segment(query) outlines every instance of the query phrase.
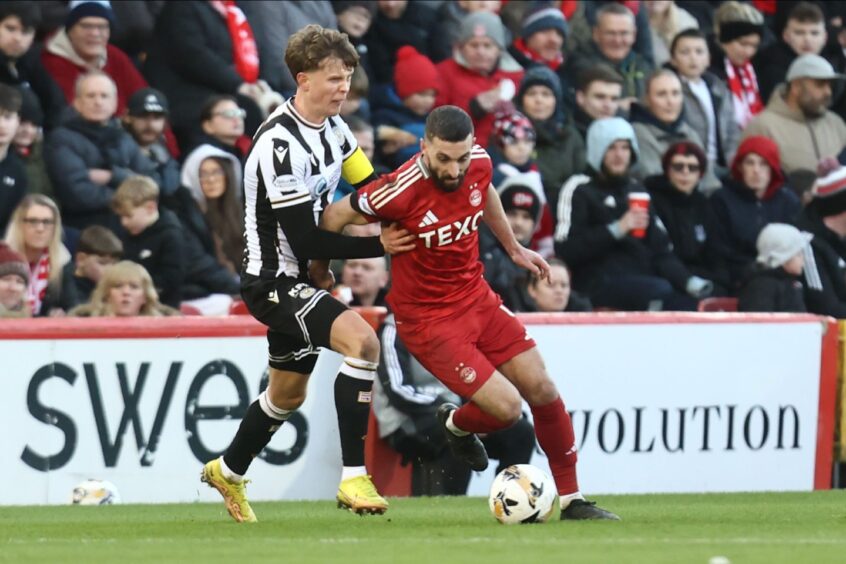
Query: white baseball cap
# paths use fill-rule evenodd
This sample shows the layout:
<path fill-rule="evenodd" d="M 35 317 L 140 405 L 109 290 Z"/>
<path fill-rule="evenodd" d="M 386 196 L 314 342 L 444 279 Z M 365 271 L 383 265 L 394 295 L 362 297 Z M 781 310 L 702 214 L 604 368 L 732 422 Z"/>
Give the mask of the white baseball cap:
<path fill-rule="evenodd" d="M 833 66 L 824 58 L 818 55 L 812 54 L 806 54 L 796 58 L 790 66 L 787 72 L 786 81 L 790 82 L 795 79 L 806 78 L 828 80 L 845 79 L 846 75 L 840 74 L 835 72 Z"/>

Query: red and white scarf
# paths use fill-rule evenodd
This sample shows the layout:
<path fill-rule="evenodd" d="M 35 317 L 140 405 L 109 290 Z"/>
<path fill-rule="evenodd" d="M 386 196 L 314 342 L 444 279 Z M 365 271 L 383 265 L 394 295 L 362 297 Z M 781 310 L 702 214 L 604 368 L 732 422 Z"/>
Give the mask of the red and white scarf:
<path fill-rule="evenodd" d="M 232 0 L 212 0 L 210 4 L 226 21 L 227 26 L 233 48 L 233 59 L 236 71 L 246 83 L 255 84 L 259 77 L 259 53 L 252 29 L 243 12 Z"/>
<path fill-rule="evenodd" d="M 50 268 L 49 254 L 45 250 L 36 263 L 30 265 L 31 274 L 29 286 L 27 290 L 27 301 L 33 316 L 40 315 L 47 288 L 49 282 Z"/>
<path fill-rule="evenodd" d="M 763 110 L 764 106 L 761 100 L 756 76 L 753 66 L 749 62 L 739 67 L 735 66 L 726 56 L 724 60 L 728 86 L 732 94 L 735 118 L 740 128 L 743 129 L 756 114 Z"/>

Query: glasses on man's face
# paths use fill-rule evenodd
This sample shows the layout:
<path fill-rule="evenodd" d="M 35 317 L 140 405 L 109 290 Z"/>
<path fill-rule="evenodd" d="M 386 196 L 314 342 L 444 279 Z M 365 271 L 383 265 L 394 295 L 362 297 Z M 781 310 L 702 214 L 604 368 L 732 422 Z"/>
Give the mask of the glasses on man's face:
<path fill-rule="evenodd" d="M 218 116 L 223 117 L 229 119 L 237 118 L 244 119 L 246 116 L 246 111 L 240 108 L 233 108 L 219 111 L 213 113 L 214 116 Z"/>
<path fill-rule="evenodd" d="M 96 32 L 102 34 L 107 34 L 110 30 L 110 26 L 108 23 L 102 24 L 83 22 L 77 24 L 83 31 L 88 33 L 92 32 Z"/>
<path fill-rule="evenodd" d="M 675 172 L 679 173 L 683 172 L 688 171 L 692 173 L 699 173 L 701 168 L 699 164 L 689 163 L 671 163 L 670 168 Z"/>
<path fill-rule="evenodd" d="M 29 218 L 24 218 L 23 222 L 27 225 L 35 227 L 39 226 L 46 227 L 50 227 L 55 225 L 55 220 L 51 219 Z"/>

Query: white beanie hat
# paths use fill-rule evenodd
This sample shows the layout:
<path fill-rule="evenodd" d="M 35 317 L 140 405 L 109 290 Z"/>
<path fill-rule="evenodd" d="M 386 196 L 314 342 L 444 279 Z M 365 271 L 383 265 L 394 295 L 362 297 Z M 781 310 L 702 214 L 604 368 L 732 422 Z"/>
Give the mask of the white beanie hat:
<path fill-rule="evenodd" d="M 792 225 L 780 223 L 771 223 L 764 227 L 758 236 L 756 245 L 758 251 L 757 262 L 769 268 L 776 268 L 781 266 L 803 250 L 813 237 L 810 233 L 800 231 Z"/>

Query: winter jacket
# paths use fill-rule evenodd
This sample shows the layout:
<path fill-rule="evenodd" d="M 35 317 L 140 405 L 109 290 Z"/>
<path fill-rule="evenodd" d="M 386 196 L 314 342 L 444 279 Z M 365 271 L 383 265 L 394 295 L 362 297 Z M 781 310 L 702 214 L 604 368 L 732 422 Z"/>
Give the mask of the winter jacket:
<path fill-rule="evenodd" d="M 468 112 L 472 117 L 475 130 L 476 142 L 483 147 L 488 146 L 494 119 L 493 113 L 485 113 L 475 102 L 476 96 L 497 87 L 502 81 L 509 81 L 513 84 L 515 93 L 523 77 L 523 70 L 509 56 L 506 60 L 503 56 L 497 69 L 487 75 L 481 74 L 462 65 L 454 58 L 444 60 L 436 65 L 440 79 L 441 88 L 436 99 L 436 106 L 447 105 L 455 105 Z"/>
<path fill-rule="evenodd" d="M 24 165 L 15 153 L 13 148 L 9 146 L 6 158 L 0 161 L 0 235 L 5 236 L 6 228 L 15 209 L 27 193 L 28 181 Z"/>
<path fill-rule="evenodd" d="M 49 131 L 59 123 L 61 114 L 66 106 L 65 96 L 62 90 L 41 62 L 41 49 L 34 45 L 18 61 L 11 61 L 4 54 L 0 53 L 0 83 L 31 89 L 38 99 L 45 114 L 44 128 Z"/>
<path fill-rule="evenodd" d="M 151 177 L 158 185 L 160 180 L 155 166 L 144 154 L 132 138 L 114 120 L 106 125 L 87 122 L 80 117 L 75 116 L 60 127 L 56 128 L 48 138 L 45 151 L 45 163 L 59 204 L 63 213 L 63 223 L 82 230 L 93 223 L 117 228 L 117 220 L 109 207 L 114 192 L 121 182 L 130 176 L 138 174 Z M 94 184 L 89 178 L 89 169 L 106 169 L 112 171 L 112 178 L 107 185 Z"/>
<path fill-rule="evenodd" d="M 803 210 L 796 226 L 814 235 L 811 244 L 812 253 L 806 253 L 804 275 L 804 299 L 809 312 L 824 315 L 828 315 L 840 319 L 846 319 L 846 241 L 825 225 L 813 202 Z"/>
<path fill-rule="evenodd" d="M 370 78 L 372 84 L 393 84 L 393 71 L 396 60 L 396 51 L 404 45 L 412 45 L 419 53 L 429 56 L 433 39 L 432 31 L 436 24 L 437 12 L 423 2 L 408 2 L 406 9 L 398 19 L 392 20 L 377 12 L 370 28 L 364 38 L 367 45 L 372 74 Z"/>
<path fill-rule="evenodd" d="M 793 312 L 800 313 L 807 312 L 803 296 L 803 285 L 797 278 L 789 274 L 782 268 L 764 268 L 757 265 L 741 288 L 738 298 L 738 311 L 745 312 Z"/>
<path fill-rule="evenodd" d="M 792 191 L 785 187 L 778 187 L 770 196 L 760 200 L 756 197 L 753 191 L 738 181 L 732 179 L 721 189 L 713 193 L 709 200 L 708 219 L 706 225 L 709 249 L 717 259 L 725 262 L 733 288 L 740 283 L 745 272 L 755 260 L 757 255 L 756 242 L 759 233 L 768 223 L 793 223 L 800 209 L 799 199 Z"/>
<path fill-rule="evenodd" d="M 686 121 L 683 112 L 673 124 L 666 124 L 661 122 L 643 106 L 637 103 L 632 103 L 630 120 L 636 133 L 640 150 L 639 165 L 632 170 L 632 176 L 641 181 L 647 177 L 663 173 L 662 159 L 664 154 L 671 145 L 680 141 L 690 141 L 697 144 L 704 149 L 700 137 Z M 705 193 L 710 193 L 719 188 L 721 184 L 710 166 L 699 183 L 701 188 Z"/>
<path fill-rule="evenodd" d="M 785 86 L 779 86 L 772 95 L 766 108 L 751 121 L 743 131 L 743 138 L 760 135 L 770 138 L 778 144 L 783 169 L 788 175 L 796 170 L 805 170 L 816 171 L 818 162 L 825 157 L 837 157 L 846 146 L 846 123 L 835 113 L 828 111 L 821 117 L 807 119 L 801 111 L 790 109 L 785 100 Z"/>
<path fill-rule="evenodd" d="M 75 99 L 75 88 L 77 79 L 88 71 L 88 66 L 73 50 L 64 28 L 63 28 L 47 39 L 41 58 L 43 65 L 64 93 L 65 100 L 70 104 Z M 129 98 L 139 89 L 147 87 L 148 83 L 125 53 L 112 44 L 107 44 L 105 59 L 97 66 L 114 81 L 117 87 L 117 98 L 118 104 L 115 116 L 124 115 Z"/>
<path fill-rule="evenodd" d="M 653 68 L 651 63 L 645 58 L 634 50 L 623 60 L 618 63 L 614 63 L 605 57 L 591 40 L 590 42 L 568 57 L 565 70 L 569 84 L 577 84 L 580 73 L 589 68 L 595 67 L 598 63 L 603 63 L 615 69 L 623 78 L 622 98 L 633 97 L 640 99 L 645 92 L 645 81 Z"/>
<path fill-rule="evenodd" d="M 27 182 L 27 189 L 29 193 L 43 194 L 55 200 L 55 194 L 47 171 L 44 153 L 45 140 L 38 140 L 25 150 L 16 147 L 16 153 L 18 157 L 22 162 L 26 172 Z"/>
<path fill-rule="evenodd" d="M 153 86 L 164 93 L 170 104 L 170 120 L 175 130 L 192 129 L 199 120 L 202 103 L 213 94 L 236 94 L 238 88 L 244 81 L 236 71 L 233 60 L 233 47 L 225 19 L 208 2 L 194 1 L 166 2 L 156 22 L 155 35 L 143 68 L 145 75 Z M 277 52 L 276 56 L 281 58 L 283 53 Z"/>
<path fill-rule="evenodd" d="M 683 294 L 691 274 L 674 254 L 666 232 L 651 210 L 649 226 L 645 238 L 635 238 L 630 233 L 618 239 L 614 234 L 612 225 L 629 209 L 628 196 L 629 192 L 644 192 L 645 188 L 629 177 L 620 181 L 611 181 L 592 170 L 584 183 L 568 182 L 562 190 L 558 208 L 563 211 L 556 229 L 555 242 L 556 255 L 562 258 L 573 271 L 573 288 L 593 298 L 593 292 L 601 288 L 605 281 L 620 275 L 630 274 L 663 277 Z"/>
<path fill-rule="evenodd" d="M 724 265 L 709 253 L 708 241 L 709 233 L 707 229 L 708 198 L 696 188 L 692 193 L 687 194 L 673 187 L 665 175 L 647 177 L 645 185 L 651 196 L 651 206 L 667 231 L 675 254 L 692 274 L 712 281 L 723 291 L 728 288 L 729 282 L 728 272 Z"/>
<path fill-rule="evenodd" d="M 177 309 L 182 299 L 181 291 L 187 271 L 185 240 L 185 233 L 176 216 L 168 210 L 161 209 L 159 219 L 137 235 L 126 235 L 124 242 L 124 258 L 136 262 L 144 267 L 150 275 L 158 293 L 161 302 Z"/>
<path fill-rule="evenodd" d="M 706 71 L 702 77 L 710 92 L 715 115 L 717 138 L 717 164 L 722 168 L 715 171 L 717 176 L 723 176 L 726 172 L 734 157 L 740 140 L 740 130 L 735 119 L 733 104 L 731 94 L 724 82 L 711 72 Z M 698 135 L 706 151 L 709 143 L 709 130 L 706 112 L 699 99 L 693 93 L 688 80 L 681 78 L 684 101 L 684 120 Z"/>
<path fill-rule="evenodd" d="M 384 154 L 379 145 L 379 160 L 393 170 L 399 167 L 417 153 L 420 147 L 419 140 L 423 138 L 425 127 L 426 116 L 422 116 L 412 111 L 404 105 L 393 87 L 386 86 L 375 89 L 379 92 L 378 99 L 373 97 L 373 110 L 371 122 L 376 132 L 380 126 L 387 125 L 403 130 L 417 137 L 418 141 L 391 154 Z"/>
<path fill-rule="evenodd" d="M 793 61 L 797 58 L 797 53 L 780 37 L 776 42 L 761 50 L 757 53 L 752 62 L 758 81 L 760 93 L 762 100 L 768 100 L 779 85 L 785 81 L 787 71 Z"/>

